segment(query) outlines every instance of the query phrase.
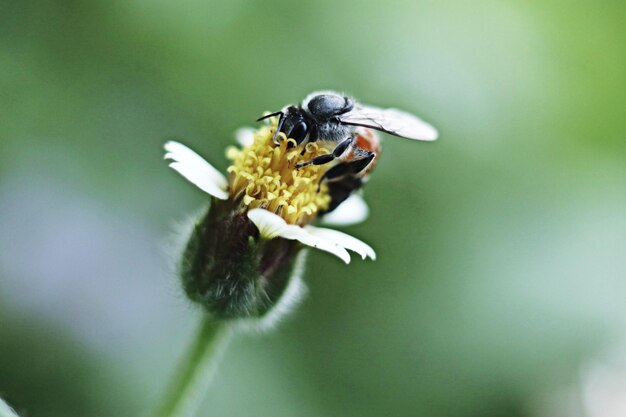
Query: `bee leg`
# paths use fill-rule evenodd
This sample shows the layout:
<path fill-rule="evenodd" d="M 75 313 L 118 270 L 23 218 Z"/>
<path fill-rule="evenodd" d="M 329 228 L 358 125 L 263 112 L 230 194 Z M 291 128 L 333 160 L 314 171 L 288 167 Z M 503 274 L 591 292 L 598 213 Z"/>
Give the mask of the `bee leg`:
<path fill-rule="evenodd" d="M 311 165 L 320 165 L 328 163 L 334 160 L 335 156 L 332 154 L 324 154 L 326 155 L 321 155 L 314 158 L 308 161 L 301 163 L 297 164 L 296 167 L 298 169 Z"/>
<path fill-rule="evenodd" d="M 356 175 L 365 169 L 372 161 L 376 155 L 374 152 L 368 152 L 361 158 L 339 164 L 329 169 L 322 177 L 318 186 L 318 193 L 323 180 L 332 181 L 337 181 L 349 175 Z"/>
<path fill-rule="evenodd" d="M 341 156 L 353 143 L 355 139 L 354 136 L 351 136 L 339 143 L 333 150 L 332 154 L 321 155 L 314 158 L 310 160 L 296 165 L 297 169 L 310 165 L 320 165 L 328 163 Z"/>

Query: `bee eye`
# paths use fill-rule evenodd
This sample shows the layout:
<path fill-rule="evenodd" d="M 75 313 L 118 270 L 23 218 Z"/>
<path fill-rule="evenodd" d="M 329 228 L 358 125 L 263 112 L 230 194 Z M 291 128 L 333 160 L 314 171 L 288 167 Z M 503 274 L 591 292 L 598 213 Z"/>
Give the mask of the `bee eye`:
<path fill-rule="evenodd" d="M 293 139 L 299 144 L 303 142 L 307 135 L 308 129 L 307 124 L 303 121 L 297 121 L 293 126 L 287 136 L 292 139 Z"/>

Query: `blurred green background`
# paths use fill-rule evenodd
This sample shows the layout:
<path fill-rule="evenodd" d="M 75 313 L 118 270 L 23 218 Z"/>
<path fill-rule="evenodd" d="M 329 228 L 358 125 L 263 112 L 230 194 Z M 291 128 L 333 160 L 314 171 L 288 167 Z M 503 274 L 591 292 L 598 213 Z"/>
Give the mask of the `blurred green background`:
<path fill-rule="evenodd" d="M 261 113 L 299 100 L 317 88 L 347 91 L 365 103 L 409 109 L 438 127 L 442 138 L 432 145 L 386 137 L 379 167 L 364 191 L 372 212 L 368 222 L 344 230 L 370 243 L 378 252 L 377 262 L 355 260 L 348 267 L 326 253 L 311 253 L 305 278 L 310 294 L 297 312 L 271 335 L 238 337 L 226 355 L 200 416 L 537 416 L 593 415 L 583 393 L 585 364 L 603 359 L 605 350 L 626 351 L 626 189 L 625 138 L 626 36 L 623 1 L 345 1 L 120 1 L 2 1 L 0 9 L 0 395 L 26 416 L 82 416 L 145 415 L 158 401 L 197 324 L 199 315 L 182 296 L 169 266 L 168 243 L 176 222 L 207 204 L 205 196 L 166 167 L 161 144 L 174 137 L 196 149 L 222 170 L 228 166 L 224 151 L 237 127 L 251 125 Z"/>

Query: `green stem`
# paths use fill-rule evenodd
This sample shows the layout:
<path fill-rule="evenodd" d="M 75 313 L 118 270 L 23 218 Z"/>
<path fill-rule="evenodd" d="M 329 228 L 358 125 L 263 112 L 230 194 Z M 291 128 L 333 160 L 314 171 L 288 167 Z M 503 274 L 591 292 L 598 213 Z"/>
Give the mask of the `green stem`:
<path fill-rule="evenodd" d="M 195 414 L 201 403 L 222 355 L 232 334 L 232 329 L 228 322 L 217 320 L 205 315 L 195 339 L 187 356 L 181 364 L 175 382 L 168 392 L 162 405 L 158 410 L 154 417 L 191 417 Z"/>

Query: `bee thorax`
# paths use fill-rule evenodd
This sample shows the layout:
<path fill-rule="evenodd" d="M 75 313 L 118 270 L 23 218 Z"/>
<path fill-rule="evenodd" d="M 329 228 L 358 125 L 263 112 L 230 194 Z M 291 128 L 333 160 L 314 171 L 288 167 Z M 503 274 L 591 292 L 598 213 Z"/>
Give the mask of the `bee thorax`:
<path fill-rule="evenodd" d="M 322 141 L 334 143 L 336 144 L 346 139 L 354 134 L 354 127 L 340 124 L 336 123 L 328 122 L 330 123 L 320 124 L 317 126 L 318 130 L 318 141 Z"/>

